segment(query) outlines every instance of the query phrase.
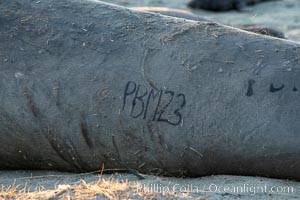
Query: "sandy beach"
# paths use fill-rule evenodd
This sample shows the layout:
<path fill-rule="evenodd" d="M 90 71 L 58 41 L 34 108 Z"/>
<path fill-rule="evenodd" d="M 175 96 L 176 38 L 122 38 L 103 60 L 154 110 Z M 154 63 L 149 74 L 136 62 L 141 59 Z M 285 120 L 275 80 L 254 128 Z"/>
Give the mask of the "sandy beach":
<path fill-rule="evenodd" d="M 124 173 L 108 174 L 91 173 L 79 174 L 48 171 L 2 171 L 0 174 L 0 185 L 2 185 L 2 190 L 0 193 L 0 198 L 7 199 L 13 198 L 20 199 L 195 199 L 202 200 L 231 199 L 247 200 L 254 199 L 267 199 L 278 200 L 297 199 L 300 195 L 300 183 L 293 181 L 273 179 L 258 177 L 232 176 L 213 176 L 197 178 L 175 178 L 144 175 L 145 180 L 139 180 L 136 176 Z"/>

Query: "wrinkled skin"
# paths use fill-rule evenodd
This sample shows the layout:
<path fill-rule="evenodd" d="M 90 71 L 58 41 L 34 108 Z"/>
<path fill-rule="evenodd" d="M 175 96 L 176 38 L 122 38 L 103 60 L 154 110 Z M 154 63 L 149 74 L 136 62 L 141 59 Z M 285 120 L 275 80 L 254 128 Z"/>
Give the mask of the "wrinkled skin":
<path fill-rule="evenodd" d="M 193 13 L 184 10 L 176 9 L 161 7 L 134 7 L 133 10 L 147 12 L 152 12 L 161 14 L 169 16 L 182 18 L 190 20 L 201 21 L 210 22 L 210 20 L 204 18 L 193 14 Z M 281 38 L 285 38 L 285 34 L 280 31 L 273 28 L 258 26 L 260 25 L 241 25 L 235 27 L 246 31 L 247 31 L 269 36 Z"/>
<path fill-rule="evenodd" d="M 194 8 L 198 8 L 207 10 L 218 11 L 224 11 L 236 9 L 237 10 L 241 10 L 248 5 L 252 5 L 260 2 L 271 1 L 269 0 L 191 0 L 188 4 L 189 7 Z"/>

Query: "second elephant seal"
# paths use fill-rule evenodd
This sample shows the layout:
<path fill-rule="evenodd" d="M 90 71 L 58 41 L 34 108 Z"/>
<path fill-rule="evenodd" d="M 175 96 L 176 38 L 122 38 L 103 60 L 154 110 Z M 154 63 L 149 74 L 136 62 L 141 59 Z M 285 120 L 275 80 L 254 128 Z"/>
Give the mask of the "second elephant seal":
<path fill-rule="evenodd" d="M 162 7 L 133 7 L 132 9 L 136 11 L 148 12 L 152 12 L 173 17 L 183 18 L 185 19 L 197 21 L 201 21 L 210 22 L 210 20 L 203 18 L 185 10 L 177 9 Z M 250 25 L 239 25 L 235 27 L 246 31 L 253 32 L 258 34 L 270 36 L 284 39 L 286 38 L 283 32 L 273 28 L 261 26 L 259 25 L 252 24 Z"/>
<path fill-rule="evenodd" d="M 261 2 L 272 1 L 270 0 L 191 0 L 188 4 L 189 7 L 215 11 L 220 11 L 237 10 L 241 10 L 245 7 L 249 5 L 252 5 Z"/>

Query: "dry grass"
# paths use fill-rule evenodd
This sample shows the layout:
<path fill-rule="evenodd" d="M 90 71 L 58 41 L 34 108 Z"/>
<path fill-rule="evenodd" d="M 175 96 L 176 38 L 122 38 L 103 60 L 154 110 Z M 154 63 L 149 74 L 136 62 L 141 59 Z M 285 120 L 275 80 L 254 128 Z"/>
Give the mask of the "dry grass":
<path fill-rule="evenodd" d="M 202 200 L 205 199 L 209 200 L 222 199 L 237 199 L 241 200 L 264 199 L 281 200 L 292 199 L 299 199 L 300 184 L 299 182 L 258 177 L 234 176 L 228 176 L 222 175 L 197 178 L 182 178 L 162 177 L 151 175 L 144 175 L 145 180 L 139 180 L 135 175 L 126 173 L 102 174 L 103 170 L 102 172 L 75 174 L 77 173 L 65 173 L 52 171 L 46 172 L 20 171 L 5 171 L 0 174 L 0 200 L 5 199 L 47 199 L 51 200 L 58 199 L 131 199 L 135 200 L 140 199 L 154 199 L 158 200 L 169 199 L 181 200 L 194 199 Z M 211 184 L 217 185 L 223 187 L 242 187 L 245 183 L 246 187 L 265 186 L 268 188 L 274 187 L 292 187 L 294 192 L 273 193 L 268 190 L 263 192 L 257 189 L 255 196 L 250 191 L 230 192 L 213 192 L 208 189 Z M 165 188 L 169 188 L 171 190 L 164 190 Z M 164 189 L 158 191 L 157 188 Z"/>
<path fill-rule="evenodd" d="M 57 199 L 114 199 L 167 199 L 188 198 L 190 197 L 188 193 L 183 194 L 179 194 L 174 192 L 166 193 L 162 193 L 155 191 L 144 191 L 141 187 L 141 182 L 136 181 L 120 180 L 116 179 L 112 176 L 109 178 L 103 178 L 100 174 L 98 181 L 87 183 L 82 178 L 79 182 L 61 185 L 57 185 L 56 189 L 51 190 L 45 189 L 43 186 L 36 188 L 32 191 L 30 187 L 26 185 L 24 188 L 19 188 L 19 185 L 14 184 L 7 186 L 2 186 L 0 193 L 0 199 L 50 199 L 48 200 Z"/>

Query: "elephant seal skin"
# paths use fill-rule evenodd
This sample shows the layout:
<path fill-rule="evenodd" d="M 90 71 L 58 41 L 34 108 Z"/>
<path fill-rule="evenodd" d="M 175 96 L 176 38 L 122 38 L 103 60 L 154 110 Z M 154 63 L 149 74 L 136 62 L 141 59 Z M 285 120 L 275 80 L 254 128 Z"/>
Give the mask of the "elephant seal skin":
<path fill-rule="evenodd" d="M 190 20 L 200 21 L 204 21 L 209 22 L 210 20 L 203 18 L 185 10 L 171 8 L 161 7 L 133 7 L 130 9 L 136 10 L 134 11 L 146 12 L 150 12 L 157 13 L 168 16 L 182 18 Z"/>
<path fill-rule="evenodd" d="M 137 11 L 146 12 L 152 12 L 173 17 L 177 17 L 187 19 L 189 20 L 202 21 L 210 22 L 210 20 L 203 18 L 192 13 L 184 10 L 167 8 L 161 7 L 134 7 L 130 9 L 132 9 Z M 247 31 L 269 36 L 276 37 L 284 39 L 286 38 L 284 34 L 285 33 L 280 32 L 280 31 L 273 28 L 265 27 L 257 25 L 240 25 L 235 27 L 246 31 Z"/>
<path fill-rule="evenodd" d="M 283 40 L 264 37 L 213 23 L 190 21 L 149 13 L 135 12 L 131 10 L 96 1 L 66 0 L 49 0 L 33 5 L 30 0 L 2 0 L 0 6 L 0 68 L 0 169 L 43 169 L 77 171 L 94 171 L 99 169 L 102 164 L 109 169 L 122 167 L 117 163 L 125 163 L 131 168 L 143 173 L 159 173 L 167 175 L 182 175 L 194 177 L 216 174 L 247 175 L 295 179 L 300 180 L 300 146 L 299 123 L 300 103 L 299 57 L 300 45 Z"/>
<path fill-rule="evenodd" d="M 253 32 L 258 34 L 270 36 L 279 38 L 286 39 L 285 34 L 282 32 L 273 28 L 265 27 L 258 25 L 239 25 L 241 26 L 237 26 L 237 28 L 251 32 Z"/>
<path fill-rule="evenodd" d="M 191 0 L 188 4 L 189 7 L 194 8 L 198 8 L 208 10 L 216 11 L 220 11 L 237 10 L 241 10 L 248 5 L 252 5 L 261 2 L 272 1 L 270 0 Z"/>

